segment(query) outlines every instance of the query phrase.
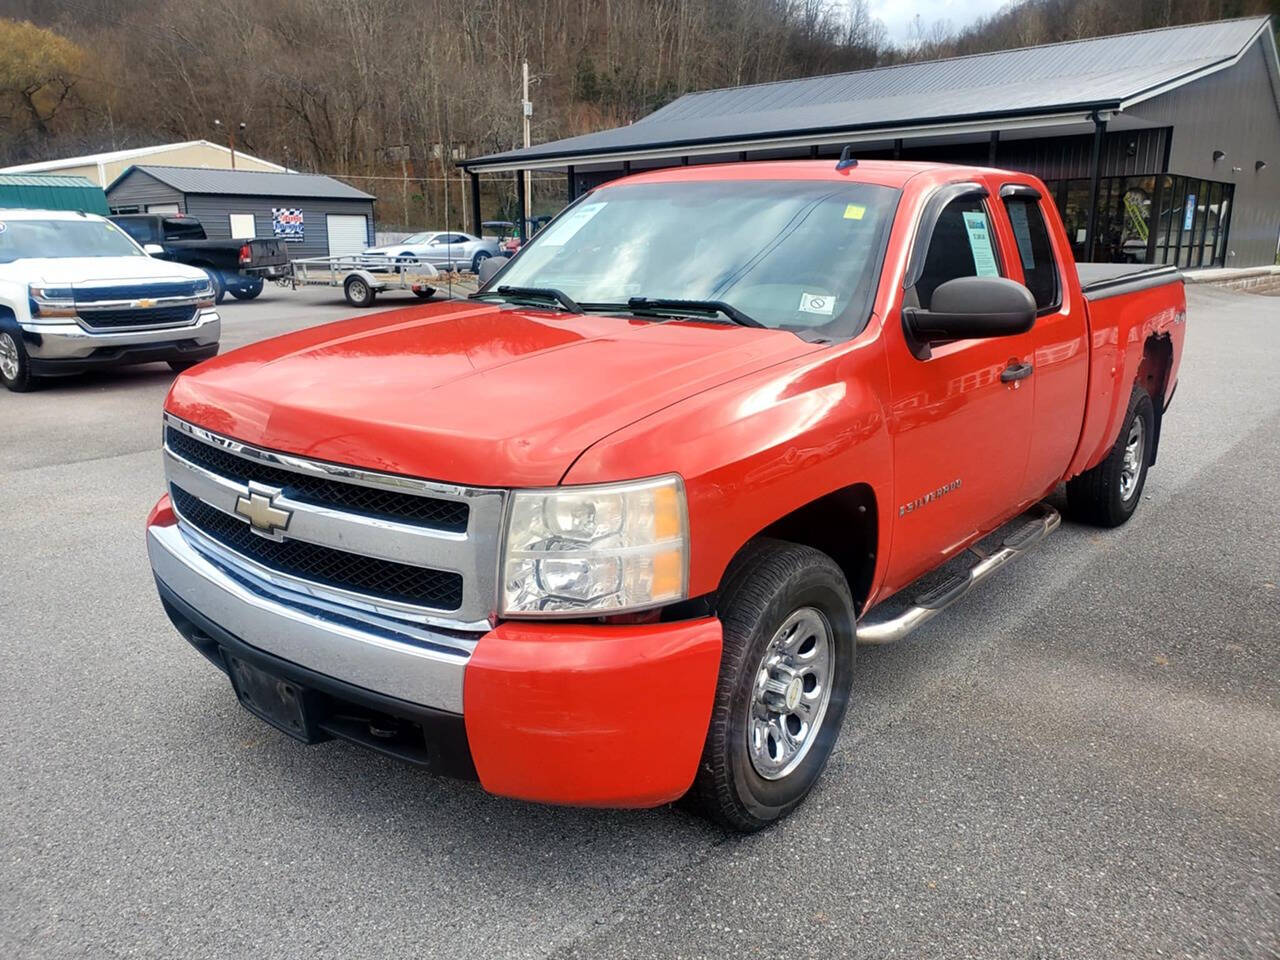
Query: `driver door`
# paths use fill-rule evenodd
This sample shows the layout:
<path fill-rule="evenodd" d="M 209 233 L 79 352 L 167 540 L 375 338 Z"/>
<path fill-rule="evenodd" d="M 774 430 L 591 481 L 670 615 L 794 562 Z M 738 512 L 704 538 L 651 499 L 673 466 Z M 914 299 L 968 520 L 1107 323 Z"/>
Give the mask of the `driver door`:
<path fill-rule="evenodd" d="M 886 349 L 892 353 L 889 428 L 894 447 L 894 532 L 887 587 L 894 591 L 954 554 L 1016 512 L 1022 495 L 1032 435 L 1034 388 L 1029 377 L 1009 379 L 1033 358 L 1034 343 L 1031 334 L 935 343 L 925 348 L 910 342 L 897 315 L 887 325 Z M 927 309 L 934 289 L 947 280 L 974 275 L 1009 276 L 1007 238 L 998 206 L 989 199 L 985 183 L 944 185 L 925 205 L 909 270 L 904 302 Z"/>

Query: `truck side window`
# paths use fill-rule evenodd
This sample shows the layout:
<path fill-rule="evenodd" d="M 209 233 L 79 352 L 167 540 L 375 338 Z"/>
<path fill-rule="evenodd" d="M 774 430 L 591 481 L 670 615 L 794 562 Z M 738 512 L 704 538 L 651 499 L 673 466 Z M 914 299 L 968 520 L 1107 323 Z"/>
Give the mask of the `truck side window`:
<path fill-rule="evenodd" d="M 1060 281 L 1046 225 L 1037 199 L 1033 197 L 1012 196 L 1005 199 L 1006 208 L 1014 233 L 1027 287 L 1034 296 L 1037 306 L 1042 310 L 1056 308 L 1060 303 Z"/>
<path fill-rule="evenodd" d="M 933 230 L 921 275 L 914 288 L 921 307 L 928 310 L 933 292 L 939 285 L 955 278 L 969 276 L 997 276 L 1001 273 L 989 216 L 981 196 L 967 196 L 952 200 L 942 211 Z"/>

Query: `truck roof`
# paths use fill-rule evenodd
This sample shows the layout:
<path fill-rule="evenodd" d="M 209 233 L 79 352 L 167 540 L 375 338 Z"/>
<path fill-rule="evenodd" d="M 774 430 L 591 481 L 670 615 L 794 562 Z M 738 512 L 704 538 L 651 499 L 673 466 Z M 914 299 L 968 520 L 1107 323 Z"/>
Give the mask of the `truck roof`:
<path fill-rule="evenodd" d="M 844 170 L 836 170 L 836 159 L 784 160 L 703 164 L 662 168 L 634 174 L 624 179 L 629 183 L 721 180 L 823 180 L 866 183 L 901 189 L 911 179 L 922 174 L 934 174 L 942 176 L 973 175 L 989 172 L 989 168 L 931 162 L 864 160 Z"/>
<path fill-rule="evenodd" d="M 16 221 L 23 220 L 60 220 L 91 219 L 105 222 L 105 218 L 95 214 L 64 210 L 52 210 L 21 208 L 0 208 L 0 220 Z"/>

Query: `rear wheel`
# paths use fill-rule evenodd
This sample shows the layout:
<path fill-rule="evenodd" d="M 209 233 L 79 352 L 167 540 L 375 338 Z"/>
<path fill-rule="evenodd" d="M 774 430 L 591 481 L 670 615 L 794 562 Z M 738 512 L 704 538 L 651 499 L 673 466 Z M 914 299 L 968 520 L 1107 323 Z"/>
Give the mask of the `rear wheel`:
<path fill-rule="evenodd" d="M 236 299 L 245 301 L 252 300 L 261 294 L 264 286 L 263 278 L 259 277 L 253 279 L 249 284 L 239 287 L 233 288 L 229 291 Z"/>
<path fill-rule="evenodd" d="M 847 707 L 852 680 L 855 648 L 853 600 L 843 574 L 830 557 L 809 547 L 762 539 L 747 547 L 726 578 L 718 606 L 724 633 L 721 665 L 709 731 L 690 799 L 708 817 L 732 829 L 745 832 L 759 830 L 786 815 L 802 802 L 821 775 L 833 748 Z"/>
<path fill-rule="evenodd" d="M 36 381 L 30 370 L 30 361 L 20 336 L 9 330 L 0 330 L 0 382 L 12 392 L 25 392 L 31 389 Z"/>
<path fill-rule="evenodd" d="M 348 303 L 357 307 L 367 307 L 373 304 L 376 297 L 376 293 L 367 281 L 357 275 L 347 278 L 344 284 L 344 294 Z"/>
<path fill-rule="evenodd" d="M 480 250 L 472 257 L 471 269 L 474 274 L 478 274 L 480 269 L 480 265 L 486 260 L 490 259 L 492 255 L 489 251 Z"/>
<path fill-rule="evenodd" d="M 224 301 L 226 292 L 226 285 L 224 280 L 220 271 L 209 267 L 204 267 L 203 270 L 208 277 L 212 285 L 214 293 L 214 300 L 216 304 L 220 304 Z"/>
<path fill-rule="evenodd" d="M 1075 519 L 1098 526 L 1113 527 L 1123 524 L 1131 517 L 1139 504 L 1147 473 L 1155 430 L 1155 410 L 1149 394 L 1139 386 L 1135 386 L 1131 395 L 1125 417 L 1113 448 L 1102 462 L 1066 483 L 1069 511 Z"/>

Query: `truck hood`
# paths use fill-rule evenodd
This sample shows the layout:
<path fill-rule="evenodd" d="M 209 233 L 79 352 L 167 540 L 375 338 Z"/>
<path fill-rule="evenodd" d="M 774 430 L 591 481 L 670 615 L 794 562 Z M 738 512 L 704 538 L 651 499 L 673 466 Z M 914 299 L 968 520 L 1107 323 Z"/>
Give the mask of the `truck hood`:
<path fill-rule="evenodd" d="M 211 360 L 176 379 L 165 406 L 173 415 L 244 442 L 315 459 L 457 483 L 487 486 L 543 486 L 557 484 L 577 456 L 595 441 L 670 404 L 750 372 L 821 348 L 788 333 L 704 322 L 658 321 L 616 316 L 578 315 L 455 302 L 354 318 L 263 341 Z"/>
<path fill-rule="evenodd" d="M 131 257 L 39 258 L 19 260 L 1 267 L 10 278 L 20 278 L 30 283 L 61 284 L 124 280 L 200 279 L 206 275 L 198 268 L 160 260 L 147 256 Z"/>

